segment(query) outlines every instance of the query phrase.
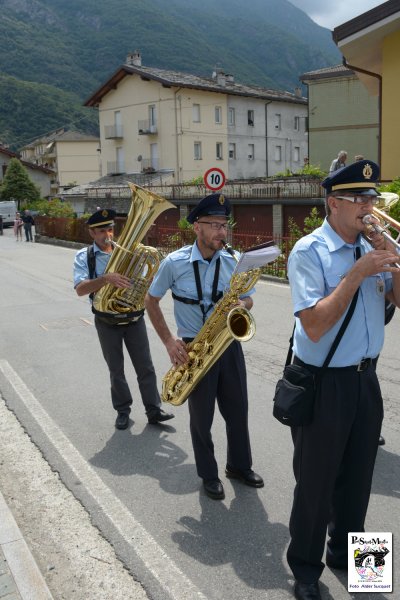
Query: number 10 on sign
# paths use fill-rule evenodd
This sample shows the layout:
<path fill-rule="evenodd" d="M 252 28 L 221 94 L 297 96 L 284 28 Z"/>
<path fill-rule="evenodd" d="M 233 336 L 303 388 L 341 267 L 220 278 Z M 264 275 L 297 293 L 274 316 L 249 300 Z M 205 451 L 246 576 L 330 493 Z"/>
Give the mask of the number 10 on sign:
<path fill-rule="evenodd" d="M 205 186 L 212 191 L 216 191 L 221 189 L 225 184 L 226 179 L 224 173 L 221 169 L 217 168 L 211 168 L 205 173 L 203 178 Z"/>

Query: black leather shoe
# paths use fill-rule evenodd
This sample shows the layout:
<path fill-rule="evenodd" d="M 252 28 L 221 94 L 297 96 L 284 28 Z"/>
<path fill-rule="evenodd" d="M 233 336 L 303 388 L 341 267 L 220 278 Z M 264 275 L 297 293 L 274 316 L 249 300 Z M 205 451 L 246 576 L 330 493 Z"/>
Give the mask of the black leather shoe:
<path fill-rule="evenodd" d="M 296 580 L 294 588 L 294 595 L 297 600 L 321 600 L 321 597 L 318 582 L 312 583 L 303 583 Z"/>
<path fill-rule="evenodd" d="M 224 499 L 225 497 L 224 489 L 222 483 L 219 479 L 213 479 L 211 480 L 203 480 L 203 486 L 207 496 L 213 499 L 220 500 Z"/>
<path fill-rule="evenodd" d="M 234 469 L 228 466 L 227 466 L 225 470 L 226 476 L 229 478 L 238 479 L 242 481 L 247 485 L 253 487 L 260 488 L 264 486 L 264 482 L 262 478 L 251 469 L 245 470 L 240 470 Z"/>
<path fill-rule="evenodd" d="M 157 424 L 157 423 L 166 421 L 174 418 L 174 414 L 167 413 L 161 409 L 159 409 L 155 411 L 148 414 L 148 423 L 151 424 Z"/>
<path fill-rule="evenodd" d="M 129 425 L 129 413 L 118 413 L 118 415 L 115 422 L 115 427 L 120 430 L 127 429 Z"/>
<path fill-rule="evenodd" d="M 385 438 L 384 440 L 383 436 L 380 435 L 378 443 L 379 446 L 381 446 L 385 445 Z"/>

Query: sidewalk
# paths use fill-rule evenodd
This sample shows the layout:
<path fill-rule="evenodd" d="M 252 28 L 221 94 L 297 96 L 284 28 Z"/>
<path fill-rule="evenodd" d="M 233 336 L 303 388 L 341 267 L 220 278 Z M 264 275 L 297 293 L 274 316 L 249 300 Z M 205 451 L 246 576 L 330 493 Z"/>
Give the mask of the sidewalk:
<path fill-rule="evenodd" d="M 54 600 L 21 533 L 10 510 L 7 505 L 1 492 L 0 493 L 0 599 L 11 600 Z"/>

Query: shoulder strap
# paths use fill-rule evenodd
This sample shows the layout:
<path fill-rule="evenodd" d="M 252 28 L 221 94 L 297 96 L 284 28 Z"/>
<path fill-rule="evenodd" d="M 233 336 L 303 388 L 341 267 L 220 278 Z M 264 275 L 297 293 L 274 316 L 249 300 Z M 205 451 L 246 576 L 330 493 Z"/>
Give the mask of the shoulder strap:
<path fill-rule="evenodd" d="M 93 243 L 91 245 L 87 247 L 87 262 L 89 273 L 89 279 L 93 279 L 96 278 L 96 262 Z"/>

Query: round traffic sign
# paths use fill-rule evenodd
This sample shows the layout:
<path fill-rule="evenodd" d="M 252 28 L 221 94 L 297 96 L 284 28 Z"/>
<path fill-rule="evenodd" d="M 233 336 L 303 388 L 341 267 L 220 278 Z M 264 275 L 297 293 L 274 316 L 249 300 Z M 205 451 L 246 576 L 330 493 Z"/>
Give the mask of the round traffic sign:
<path fill-rule="evenodd" d="M 217 168 L 212 168 L 207 170 L 203 178 L 205 186 L 212 191 L 216 191 L 222 188 L 225 184 L 226 179 L 224 173 L 221 169 Z"/>

